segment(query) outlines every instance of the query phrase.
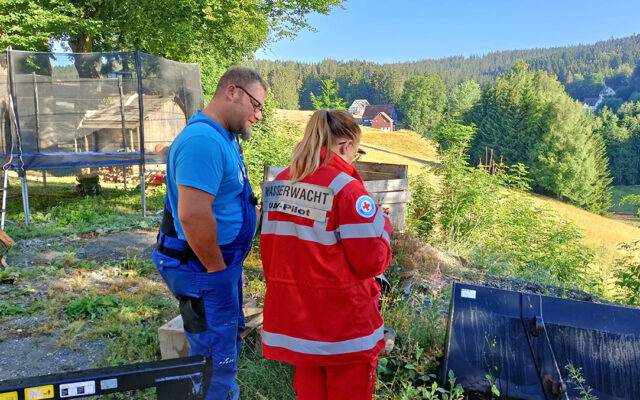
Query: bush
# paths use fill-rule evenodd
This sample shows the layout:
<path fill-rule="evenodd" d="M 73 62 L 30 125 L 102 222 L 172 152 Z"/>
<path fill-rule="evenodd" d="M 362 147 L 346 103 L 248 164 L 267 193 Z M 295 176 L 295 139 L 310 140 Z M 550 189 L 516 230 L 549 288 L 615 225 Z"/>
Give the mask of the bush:
<path fill-rule="evenodd" d="M 428 179 L 428 171 L 424 168 L 417 174 L 411 176 L 409 188 L 411 192 L 411 199 L 407 208 L 407 225 L 419 238 L 426 239 L 431 236 L 435 227 L 436 219 L 435 193 Z"/>
<path fill-rule="evenodd" d="M 572 223 L 561 220 L 550 210 L 536 206 L 530 196 L 524 194 L 529 188 L 526 166 L 519 164 L 509 166 L 498 164 L 474 167 L 469 166 L 467 151 L 475 133 L 475 128 L 462 125 L 455 121 L 448 121 L 433 131 L 440 144 L 439 154 L 443 167 L 435 172 L 443 179 L 439 192 L 433 192 L 425 178 L 413 177 L 412 191 L 417 194 L 416 205 L 412 205 L 412 229 L 423 238 L 428 230 L 431 238 L 450 251 L 463 256 L 482 269 L 495 274 L 512 276 L 539 283 L 599 293 L 602 289 L 598 276 L 590 272 L 589 268 L 594 256 L 593 251 L 581 243 L 582 235 Z M 424 208 L 431 207 L 429 218 L 422 225 L 416 215 L 420 217 L 420 205 Z"/>
<path fill-rule="evenodd" d="M 615 271 L 616 280 L 615 284 L 622 290 L 623 294 L 618 297 L 618 301 L 631 305 L 637 306 L 640 305 L 640 240 L 632 243 L 623 243 L 619 248 L 627 254 L 616 260 Z"/>
<path fill-rule="evenodd" d="M 4 301 L 0 303 L 0 318 L 21 315 L 25 313 L 22 307 L 18 304 L 10 301 Z"/>
<path fill-rule="evenodd" d="M 68 317 L 74 320 L 88 319 L 92 320 L 98 318 L 102 318 L 110 314 L 119 308 L 121 304 L 119 300 L 115 296 L 111 295 L 106 296 L 100 295 L 91 295 L 93 296 L 84 297 L 73 301 L 65 307 L 65 311 Z"/>
<path fill-rule="evenodd" d="M 378 371 L 377 393 L 382 398 L 395 398 L 404 393 L 403 398 L 423 398 L 421 397 L 407 397 L 407 393 L 422 393 L 423 389 L 430 388 L 434 379 L 434 373 L 439 363 L 438 357 L 443 356 L 446 326 L 446 317 L 442 311 L 448 307 L 448 300 L 438 289 L 428 294 L 413 293 L 410 299 L 405 299 L 396 284 L 391 293 L 383 298 L 382 311 L 385 326 L 393 328 L 396 333 L 395 347 L 389 356 L 379 358 Z"/>
<path fill-rule="evenodd" d="M 264 166 L 287 166 L 290 164 L 291 156 L 294 147 L 301 135 L 300 128 L 294 123 L 274 118 L 273 107 L 273 95 L 270 91 L 268 98 L 265 102 L 265 109 L 263 113 L 263 121 L 254 125 L 252 139 L 243 143 L 244 155 L 248 170 L 249 177 L 251 184 L 256 196 L 260 197 L 260 184 L 263 180 L 264 170 Z"/>

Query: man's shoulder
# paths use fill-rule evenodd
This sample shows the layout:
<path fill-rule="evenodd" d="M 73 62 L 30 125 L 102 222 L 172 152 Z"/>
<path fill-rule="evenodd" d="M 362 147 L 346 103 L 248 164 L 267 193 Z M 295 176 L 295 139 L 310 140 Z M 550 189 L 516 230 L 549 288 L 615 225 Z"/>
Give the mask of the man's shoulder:
<path fill-rule="evenodd" d="M 215 147 L 224 145 L 224 140 L 220 134 L 212 127 L 204 123 L 193 123 L 186 126 L 174 140 L 174 145 L 182 147 L 199 146 L 203 146 L 208 147 L 213 146 Z"/>

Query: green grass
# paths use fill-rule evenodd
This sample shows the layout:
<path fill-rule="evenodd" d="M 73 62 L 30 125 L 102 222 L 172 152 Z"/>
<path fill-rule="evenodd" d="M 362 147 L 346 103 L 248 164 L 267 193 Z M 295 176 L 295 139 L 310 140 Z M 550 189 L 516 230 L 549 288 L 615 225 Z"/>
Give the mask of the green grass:
<path fill-rule="evenodd" d="M 626 214 L 633 215 L 638 212 L 638 206 L 628 204 L 620 205 L 622 198 L 628 195 L 635 194 L 640 194 L 640 185 L 622 185 L 618 186 L 612 186 L 612 203 L 615 205 L 609 210 L 612 212 L 622 214 Z"/>
<path fill-rule="evenodd" d="M 7 213 L 7 219 L 13 222 L 6 224 L 5 231 L 15 240 L 39 237 L 40 238 L 58 236 L 74 236 L 102 229 L 106 231 L 121 231 L 137 228 L 150 228 L 158 226 L 159 218 L 154 213 L 162 208 L 165 191 L 164 187 L 149 187 L 146 192 L 148 218 L 142 218 L 140 190 L 118 188 L 113 185 L 106 185 L 101 195 L 93 196 L 85 196 L 77 195 L 73 178 L 49 178 L 46 186 L 34 180 L 28 180 L 30 215 L 31 224 L 26 227 L 19 180 L 11 177 Z"/>

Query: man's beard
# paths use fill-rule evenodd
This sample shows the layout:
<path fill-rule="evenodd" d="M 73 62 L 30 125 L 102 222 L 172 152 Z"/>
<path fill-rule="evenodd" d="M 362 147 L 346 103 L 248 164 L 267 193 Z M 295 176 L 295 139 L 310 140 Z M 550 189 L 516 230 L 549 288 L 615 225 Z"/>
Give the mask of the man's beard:
<path fill-rule="evenodd" d="M 244 141 L 249 140 L 252 136 L 252 130 L 250 126 L 244 126 L 240 129 L 234 131 L 235 136 L 236 135 Z"/>

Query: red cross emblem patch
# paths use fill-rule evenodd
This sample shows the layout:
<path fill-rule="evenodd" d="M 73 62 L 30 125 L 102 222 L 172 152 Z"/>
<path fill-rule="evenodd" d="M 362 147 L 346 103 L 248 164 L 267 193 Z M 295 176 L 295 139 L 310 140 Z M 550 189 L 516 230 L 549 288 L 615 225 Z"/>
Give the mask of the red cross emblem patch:
<path fill-rule="evenodd" d="M 359 215 L 365 218 L 369 218 L 374 215 L 376 210 L 375 205 L 372 199 L 368 195 L 363 195 L 358 198 L 356 202 L 356 210 Z"/>

